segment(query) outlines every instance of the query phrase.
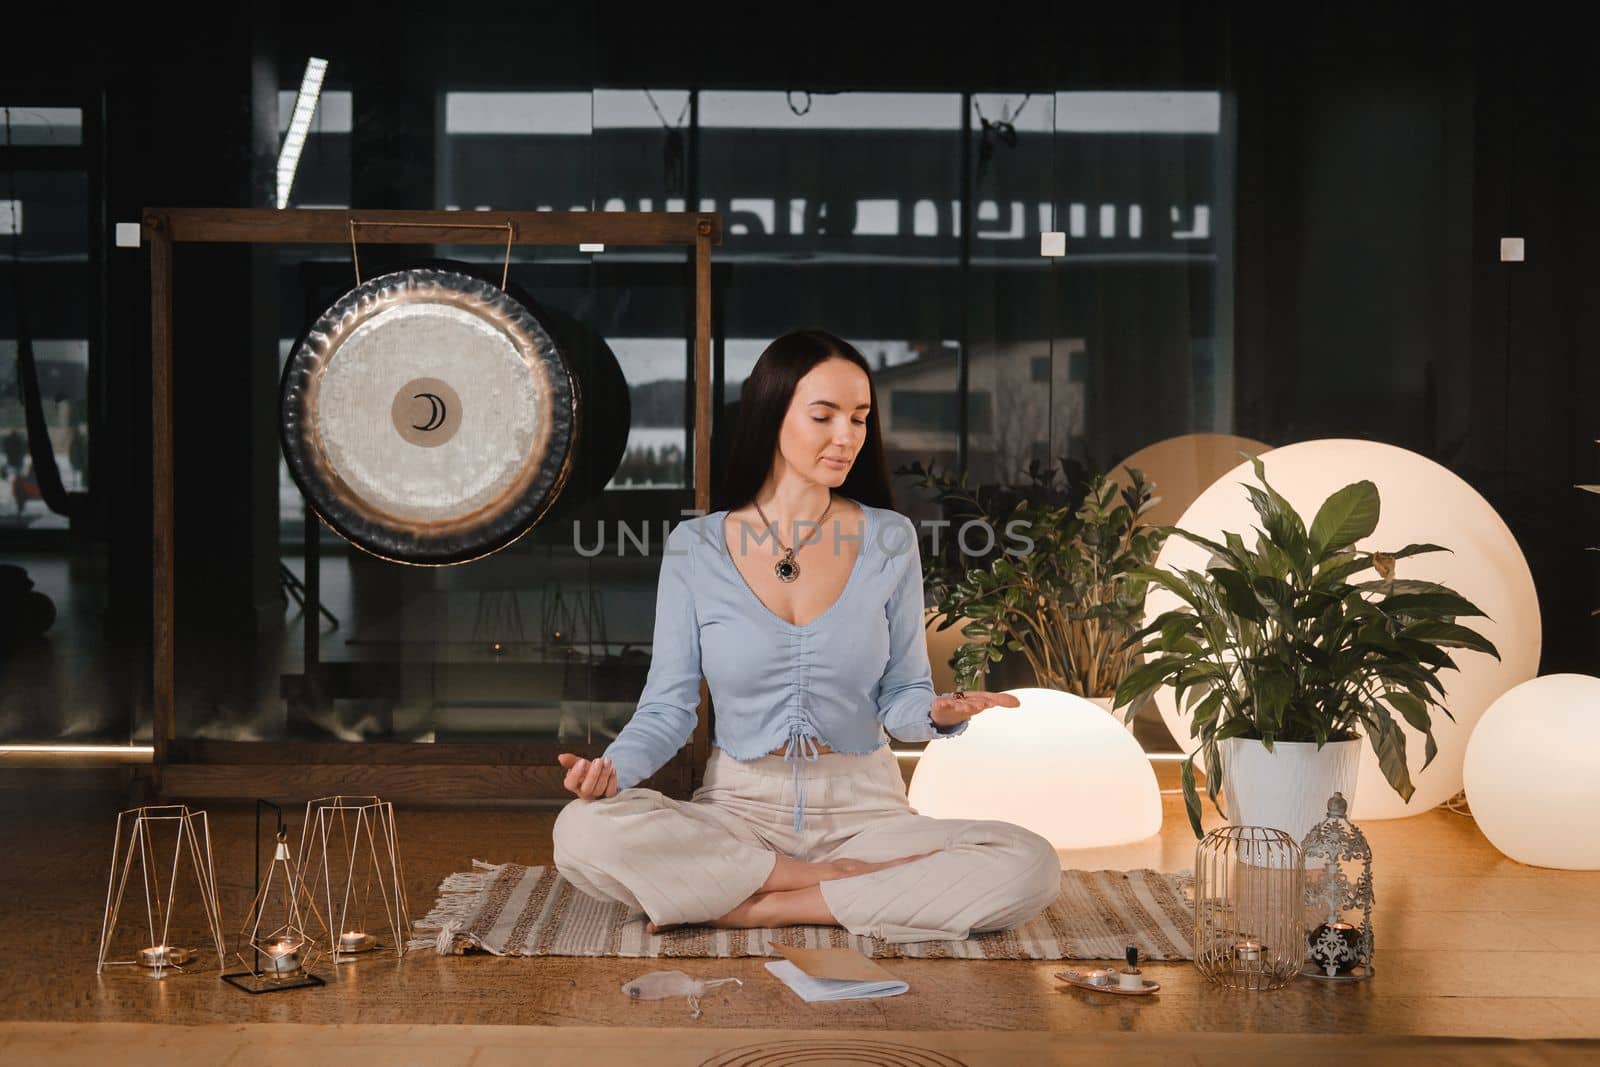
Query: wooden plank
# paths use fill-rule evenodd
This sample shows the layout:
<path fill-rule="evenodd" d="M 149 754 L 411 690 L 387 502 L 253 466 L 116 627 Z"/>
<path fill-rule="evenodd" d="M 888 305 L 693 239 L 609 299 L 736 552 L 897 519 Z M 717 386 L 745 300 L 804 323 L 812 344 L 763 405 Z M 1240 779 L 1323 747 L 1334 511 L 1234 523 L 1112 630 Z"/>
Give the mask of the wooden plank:
<path fill-rule="evenodd" d="M 429 765 L 556 765 L 556 755 L 567 751 L 586 757 L 598 756 L 606 746 L 606 742 L 586 743 L 543 741 L 508 743 L 313 742 L 309 741 L 252 742 L 240 741 L 178 740 L 170 748 L 172 762 L 288 765 L 311 764 Z"/>
<path fill-rule="evenodd" d="M 228 768 L 250 781 L 272 781 L 314 772 L 313 777 L 324 773 L 321 768 L 362 768 L 361 779 L 372 769 L 423 768 L 436 771 L 450 781 L 470 768 L 496 768 L 540 773 L 528 780 L 538 782 L 537 791 L 505 795 L 523 799 L 559 799 L 569 795 L 560 784 L 563 774 L 556 757 L 566 751 L 589 759 L 601 755 L 607 743 L 569 743 L 549 741 L 505 744 L 474 743 L 302 742 L 243 742 L 175 740 L 169 747 L 167 768 L 180 769 L 180 781 L 193 780 L 196 767 Z M 649 785 L 671 796 L 686 797 L 693 791 L 692 749 L 686 745 L 648 780 Z"/>
<path fill-rule="evenodd" d="M 708 235 L 714 244 L 721 239 L 719 216 L 685 212 L 488 212 L 316 209 L 209 208 L 154 208 L 145 210 L 147 232 L 153 218 L 162 218 L 174 242 L 235 242 L 259 244 L 350 244 L 350 220 L 355 219 L 357 244 L 479 244 L 504 246 L 507 237 L 502 224 L 509 220 L 514 225 L 514 245 L 552 245 L 596 242 L 620 246 L 690 245 Z"/>
<path fill-rule="evenodd" d="M 711 220 L 702 220 L 697 231 L 695 243 L 695 389 L 694 466 L 695 508 L 704 515 L 710 511 L 712 391 L 711 340 L 711 273 L 710 246 L 715 237 Z M 692 754 L 691 788 L 699 785 L 709 758 L 712 710 L 708 687 L 702 678 L 699 712 L 690 746 Z"/>
<path fill-rule="evenodd" d="M 332 795 L 376 795 L 395 802 L 430 802 L 491 801 L 537 803 L 570 800 L 573 796 L 562 787 L 564 772 L 560 765 L 369 763 L 365 762 L 288 765 L 199 763 L 171 763 L 162 771 L 160 796 L 175 800 L 206 798 L 258 798 L 302 804 L 309 798 Z M 682 775 L 671 763 L 641 785 L 673 796 Z"/>
<path fill-rule="evenodd" d="M 173 491 L 172 392 L 173 340 L 172 239 L 169 225 L 161 215 L 146 215 L 145 226 L 150 242 L 151 305 L 152 527 L 152 582 L 153 610 L 152 661 L 153 693 L 152 697 L 153 741 L 157 768 L 165 762 L 166 750 L 175 734 L 175 655 L 174 642 L 175 596 L 174 589 L 175 541 Z"/>

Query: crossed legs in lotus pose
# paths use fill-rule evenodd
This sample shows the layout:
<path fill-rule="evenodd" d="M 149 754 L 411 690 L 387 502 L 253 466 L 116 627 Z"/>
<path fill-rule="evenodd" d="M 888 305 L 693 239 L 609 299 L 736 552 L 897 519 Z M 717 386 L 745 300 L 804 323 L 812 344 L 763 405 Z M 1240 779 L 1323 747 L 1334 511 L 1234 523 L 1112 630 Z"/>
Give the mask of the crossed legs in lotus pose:
<path fill-rule="evenodd" d="M 939 850 L 878 862 L 845 859 L 817 862 L 804 862 L 779 853 L 771 875 L 758 890 L 728 913 L 701 925 L 728 928 L 761 928 L 794 925 L 839 925 L 837 918 L 830 912 L 821 891 L 820 882 L 860 875 L 910 862 Z M 670 928 L 647 921 L 647 931 L 654 934 Z"/>

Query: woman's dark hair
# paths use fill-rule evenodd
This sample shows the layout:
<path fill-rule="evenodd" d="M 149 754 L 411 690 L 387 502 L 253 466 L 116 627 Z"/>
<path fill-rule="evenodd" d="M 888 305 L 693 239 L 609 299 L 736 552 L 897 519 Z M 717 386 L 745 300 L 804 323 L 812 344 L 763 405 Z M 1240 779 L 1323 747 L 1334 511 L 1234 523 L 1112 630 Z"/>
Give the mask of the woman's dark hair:
<path fill-rule="evenodd" d="M 762 353 L 742 388 L 734 431 L 729 446 L 724 476 L 713 497 L 712 510 L 735 510 L 752 500 L 770 472 L 782 424 L 790 406 L 797 383 L 816 366 L 830 358 L 846 359 L 861 368 L 868 378 L 870 403 L 864 443 L 838 492 L 864 505 L 893 509 L 892 492 L 882 445 L 877 397 L 869 364 L 855 347 L 835 335 L 819 329 L 801 329 L 779 336 Z"/>

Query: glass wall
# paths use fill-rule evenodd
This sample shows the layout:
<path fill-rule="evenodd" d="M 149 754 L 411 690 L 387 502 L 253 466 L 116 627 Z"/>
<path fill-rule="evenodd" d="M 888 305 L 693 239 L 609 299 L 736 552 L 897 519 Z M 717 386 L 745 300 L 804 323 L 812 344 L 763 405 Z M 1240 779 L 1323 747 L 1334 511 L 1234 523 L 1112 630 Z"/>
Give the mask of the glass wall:
<path fill-rule="evenodd" d="M 0 743 L 63 741 L 102 743 L 128 741 L 134 698 L 127 690 L 125 644 L 107 620 L 108 583 L 106 546 L 94 536 L 108 487 L 94 474 L 105 405 L 100 392 L 101 255 L 96 200 L 98 156 L 94 110 L 85 100 L 34 107 L 0 99 Z"/>
<path fill-rule="evenodd" d="M 440 85 L 428 114 L 403 119 L 432 132 L 432 152 L 416 162 L 419 206 L 477 215 L 493 226 L 498 211 L 718 211 L 725 231 L 714 257 L 714 432 L 728 428 L 754 360 L 777 334 L 815 325 L 849 338 L 874 366 L 889 464 L 964 465 L 977 481 L 1016 480 L 1028 463 L 1070 456 L 1104 467 L 1163 435 L 1230 426 L 1229 246 L 1229 182 L 1220 93 L 1062 92 L 1045 83 L 1032 92 L 691 90 L 671 85 L 584 90 Z M 687 249 L 517 246 L 510 257 L 510 289 L 565 334 L 586 398 L 587 435 L 573 479 L 545 520 L 503 552 L 454 567 L 403 567 L 353 547 L 314 518 L 272 440 L 250 441 L 246 452 L 270 455 L 277 558 L 234 611 L 180 596 L 178 630 L 179 736 L 186 739 L 324 739 L 426 741 L 605 740 L 631 715 L 648 668 L 661 537 L 693 505 L 692 265 Z M 357 207 L 358 99 L 378 89 L 342 80 L 335 67 L 310 127 L 290 196 L 291 207 Z M 356 281 L 347 246 L 275 248 L 277 372 L 317 317 Z M 50 441 L 69 490 L 88 486 L 77 408 L 90 361 L 85 336 L 40 336 L 45 392 L 67 400 L 52 413 Z M 17 185 L 28 238 L 85 248 L 83 176 L 28 174 Z M 362 276 L 428 263 L 499 281 L 505 254 L 497 245 L 358 246 Z M 219 569 L 260 567 L 263 547 L 246 537 L 206 541 Z M 180 522 L 217 490 L 204 475 L 179 477 Z M 206 259 L 180 248 L 177 320 L 198 312 L 183 275 Z M 933 518 L 935 506 L 902 480 L 895 504 L 913 518 Z M 21 422 L 10 379 L 0 384 L 0 436 Z M 286 135 L 299 69 L 277 98 L 279 136 Z M 12 525 L 60 522 L 30 498 Z M 1067 255 L 1041 256 L 1041 235 L 1065 232 Z M 280 397 L 263 386 L 250 402 L 275 413 Z M 50 204 L 79 204 L 75 230 Z"/>

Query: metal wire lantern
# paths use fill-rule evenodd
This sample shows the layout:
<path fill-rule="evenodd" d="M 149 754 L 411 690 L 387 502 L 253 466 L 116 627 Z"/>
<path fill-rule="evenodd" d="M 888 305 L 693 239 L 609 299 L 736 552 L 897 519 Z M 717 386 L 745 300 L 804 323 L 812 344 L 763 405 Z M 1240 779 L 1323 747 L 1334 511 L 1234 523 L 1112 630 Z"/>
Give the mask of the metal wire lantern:
<path fill-rule="evenodd" d="M 396 956 L 403 956 L 412 933 L 393 805 L 375 796 L 340 796 L 315 799 L 307 804 L 298 855 L 308 893 L 324 905 L 329 927 L 329 945 L 334 963 L 350 962 L 380 947 L 379 934 L 387 932 Z"/>
<path fill-rule="evenodd" d="M 174 939 L 197 933 L 187 915 L 174 927 L 175 912 L 192 910 L 178 898 L 180 882 L 186 886 L 192 873 L 204 935 L 215 948 L 215 965 L 220 969 L 225 954 L 207 816 L 204 811 L 192 811 L 185 805 L 142 806 L 119 812 L 96 970 L 99 975 L 107 966 L 138 965 L 148 969 L 149 977 L 165 978 L 169 971 L 185 972 L 200 958 L 203 949 L 172 944 Z M 143 946 L 132 959 L 110 959 L 128 886 L 137 864 L 146 920 Z"/>
<path fill-rule="evenodd" d="M 1197 969 L 1208 979 L 1229 988 L 1264 991 L 1283 987 L 1299 973 L 1307 953 L 1302 917 L 1304 877 L 1301 849 L 1285 832 L 1273 828 L 1250 826 L 1228 826 L 1212 831 L 1197 845 L 1195 861 L 1195 945 Z"/>
<path fill-rule="evenodd" d="M 1373 938 L 1371 915 L 1374 898 L 1370 848 L 1362 832 L 1347 819 L 1347 800 L 1337 791 L 1328 801 L 1327 818 L 1311 828 L 1302 843 L 1305 871 L 1303 923 L 1309 952 L 1303 973 L 1310 977 L 1347 981 L 1368 979 L 1372 974 Z"/>
<path fill-rule="evenodd" d="M 279 822 L 273 859 L 261 887 L 253 900 L 241 932 L 241 944 L 236 956 L 248 970 L 222 976 L 227 981 L 246 992 L 259 993 L 283 988 L 322 985 L 323 981 L 309 971 L 321 957 L 320 941 L 326 930 L 311 898 L 305 892 L 287 844 L 287 831 Z"/>

